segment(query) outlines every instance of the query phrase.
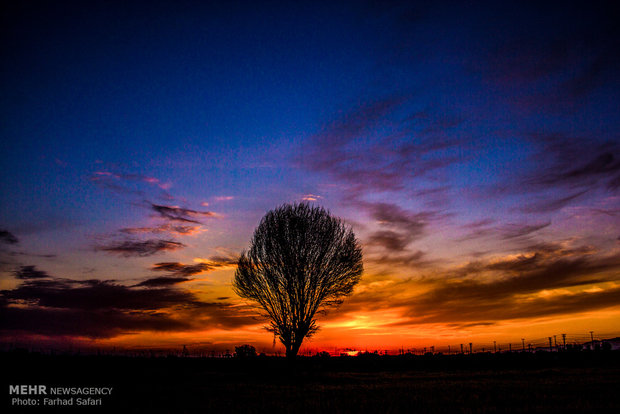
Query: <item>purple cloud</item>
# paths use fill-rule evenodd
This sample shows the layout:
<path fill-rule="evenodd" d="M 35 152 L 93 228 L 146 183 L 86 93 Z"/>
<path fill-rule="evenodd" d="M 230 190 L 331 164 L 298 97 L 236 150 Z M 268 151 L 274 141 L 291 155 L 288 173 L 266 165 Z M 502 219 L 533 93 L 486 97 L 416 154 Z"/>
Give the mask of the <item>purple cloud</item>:
<path fill-rule="evenodd" d="M 150 256 L 161 252 L 178 250 L 187 247 L 182 243 L 171 240 L 155 239 L 151 239 L 145 241 L 129 240 L 114 242 L 102 246 L 98 246 L 97 249 L 98 250 L 121 255 L 127 257 L 141 257 Z"/>

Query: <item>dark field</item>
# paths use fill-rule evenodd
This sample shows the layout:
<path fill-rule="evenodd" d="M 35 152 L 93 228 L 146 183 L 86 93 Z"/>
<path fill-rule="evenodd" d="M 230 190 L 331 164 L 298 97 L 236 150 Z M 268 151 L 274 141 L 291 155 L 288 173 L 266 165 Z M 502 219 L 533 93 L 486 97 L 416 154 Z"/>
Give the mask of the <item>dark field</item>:
<path fill-rule="evenodd" d="M 30 385 L 45 384 L 48 388 L 61 386 L 90 387 L 114 387 L 112 395 L 102 397 L 102 407 L 62 407 L 62 411 L 109 412 L 132 408 L 134 412 L 269 413 L 284 412 L 307 413 L 422 413 L 587 412 L 610 413 L 620 412 L 620 352 L 590 352 L 547 354 L 487 354 L 443 356 L 380 356 L 337 358 L 300 358 L 293 367 L 281 358 L 231 359 L 171 358 L 133 358 L 113 356 L 51 356 L 11 352 L 2 354 L 4 402 L 10 411 L 51 412 L 55 407 L 12 407 L 9 385 L 23 384 Z"/>

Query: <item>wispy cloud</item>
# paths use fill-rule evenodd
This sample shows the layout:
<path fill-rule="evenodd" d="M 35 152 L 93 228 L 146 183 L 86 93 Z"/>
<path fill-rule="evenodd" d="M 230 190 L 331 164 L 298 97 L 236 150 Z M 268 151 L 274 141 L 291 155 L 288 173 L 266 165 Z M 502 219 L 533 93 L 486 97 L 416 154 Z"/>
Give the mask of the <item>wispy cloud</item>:
<path fill-rule="evenodd" d="M 118 231 L 121 233 L 133 235 L 138 234 L 150 233 L 155 234 L 167 234 L 181 236 L 195 235 L 206 230 L 200 225 L 175 225 L 168 223 L 152 227 L 135 227 L 123 228 Z"/>
<path fill-rule="evenodd" d="M 524 183 L 531 186 L 544 187 L 590 188 L 595 187 L 602 187 L 612 190 L 617 190 L 620 174 L 620 160 L 618 156 L 620 152 L 620 144 L 610 141 L 601 143 L 591 139 L 568 136 L 564 134 L 555 133 L 553 134 L 533 134 L 532 138 L 540 149 L 538 156 L 538 161 L 544 161 L 541 168 L 537 170 L 530 176 L 525 178 Z"/>
<path fill-rule="evenodd" d="M 159 179 L 154 177 L 137 174 L 120 174 L 114 173 L 107 171 L 97 171 L 92 174 L 91 179 L 93 181 L 104 181 L 109 179 L 118 180 L 136 181 L 145 183 L 157 186 L 163 190 L 169 189 L 171 185 L 168 183 L 164 183 Z"/>
<path fill-rule="evenodd" d="M 171 240 L 155 239 L 150 239 L 145 241 L 133 240 L 116 241 L 105 245 L 98 246 L 96 249 L 102 251 L 121 255 L 127 257 L 137 256 L 139 257 L 150 256 L 161 252 L 178 250 L 187 246 L 182 243 Z"/>
<path fill-rule="evenodd" d="M 389 267 L 393 272 L 394 266 L 404 267 L 410 270 L 413 269 L 425 268 L 436 264 L 437 260 L 431 260 L 427 258 L 428 254 L 425 252 L 418 250 L 414 251 L 405 250 L 401 251 L 393 251 L 376 253 L 374 252 L 366 252 L 365 260 L 370 262 Z"/>
<path fill-rule="evenodd" d="M 527 213 L 547 213 L 556 211 L 561 209 L 568 205 L 580 197 L 588 192 L 588 190 L 585 190 L 562 197 L 556 198 L 535 200 L 527 205 L 520 207 L 520 211 Z"/>
<path fill-rule="evenodd" d="M 544 222 L 546 223 L 531 224 L 509 224 L 502 226 L 500 230 L 501 232 L 502 238 L 506 240 L 511 239 L 522 238 L 530 235 L 549 226 L 550 226 L 551 222 Z"/>
<path fill-rule="evenodd" d="M 90 180 L 98 186 L 105 189 L 121 195 L 129 195 L 145 197 L 147 192 L 152 192 L 153 187 L 157 188 L 159 192 L 159 196 L 164 199 L 172 199 L 168 191 L 172 184 L 163 182 L 157 178 L 138 174 L 123 174 L 106 171 L 96 171 L 90 176 Z"/>
<path fill-rule="evenodd" d="M 152 210 L 159 214 L 159 216 L 167 220 L 180 222 L 202 224 L 197 218 L 206 218 L 217 217 L 216 213 L 209 211 L 199 211 L 186 208 L 182 208 L 177 206 L 170 206 L 151 204 Z"/>
<path fill-rule="evenodd" d="M 411 110 L 411 96 L 395 95 L 379 98 L 357 106 L 337 115 L 334 119 L 326 123 L 320 132 L 311 137 L 298 157 L 298 162 L 303 166 L 313 171 L 326 173 L 331 177 L 347 184 L 347 190 L 353 194 L 357 194 L 374 191 L 398 191 L 411 186 L 411 179 L 424 176 L 459 161 L 460 157 L 449 151 L 463 141 L 448 138 L 444 132 L 453 128 L 461 121 L 439 115 L 431 117 L 419 116 L 419 111 Z"/>
<path fill-rule="evenodd" d="M 201 258 L 195 258 L 194 260 L 198 262 L 203 263 L 209 266 L 209 270 L 217 268 L 225 267 L 236 266 L 239 258 L 237 254 L 231 252 L 224 249 L 219 249 L 221 250 L 220 254 L 215 255 L 211 256 L 207 259 Z"/>
<path fill-rule="evenodd" d="M 217 197 L 213 197 L 213 200 L 217 202 L 228 201 L 234 200 L 236 198 L 233 196 L 215 196 Z"/>
<path fill-rule="evenodd" d="M 221 268 L 236 265 L 236 259 L 225 257 L 213 257 L 209 259 L 196 259 L 199 263 L 191 264 L 185 264 L 178 262 L 162 262 L 154 264 L 151 268 L 152 271 L 169 272 L 167 276 L 148 278 L 134 286 L 149 287 L 154 287 L 169 286 L 193 280 L 190 276 L 201 274 Z"/>

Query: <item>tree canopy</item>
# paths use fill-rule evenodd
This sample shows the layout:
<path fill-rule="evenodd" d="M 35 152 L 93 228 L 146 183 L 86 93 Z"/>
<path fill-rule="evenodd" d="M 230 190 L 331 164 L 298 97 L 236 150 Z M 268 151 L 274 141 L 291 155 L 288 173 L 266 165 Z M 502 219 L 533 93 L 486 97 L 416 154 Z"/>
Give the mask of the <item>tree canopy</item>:
<path fill-rule="evenodd" d="M 354 286 L 359 282 L 363 269 L 361 247 L 351 228 L 340 219 L 332 216 L 324 208 L 305 203 L 285 204 L 267 213 L 255 230 L 249 249 L 241 254 L 232 287 L 239 296 L 256 302 L 270 322 L 270 328 L 285 347 L 287 357 L 295 357 L 304 338 L 312 335 L 318 328 L 315 318 L 316 313 L 341 303 L 344 298 L 352 293 Z"/>

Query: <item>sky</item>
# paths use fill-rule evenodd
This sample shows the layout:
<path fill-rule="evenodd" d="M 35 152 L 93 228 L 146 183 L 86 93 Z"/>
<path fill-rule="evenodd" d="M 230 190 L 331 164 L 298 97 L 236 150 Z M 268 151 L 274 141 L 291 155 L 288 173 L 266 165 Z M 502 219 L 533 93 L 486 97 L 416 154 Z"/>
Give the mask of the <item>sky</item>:
<path fill-rule="evenodd" d="M 263 214 L 281 204 L 306 201 L 325 208 L 351 225 L 363 248 L 365 273 L 353 293 L 340 307 L 318 317 L 319 331 L 301 350 L 341 349 L 362 350 L 456 346 L 460 343 L 546 343 L 548 337 L 565 333 L 575 340 L 620 336 L 620 57 L 620 17 L 608 2 L 358 1 L 354 2 L 22 1 L 2 4 L 0 166 L 0 329 L 3 343 L 45 347 L 79 346 L 90 347 L 229 349 L 246 342 L 269 354 L 280 350 L 252 305 L 234 294 L 231 284 L 238 255 L 246 248 Z"/>

